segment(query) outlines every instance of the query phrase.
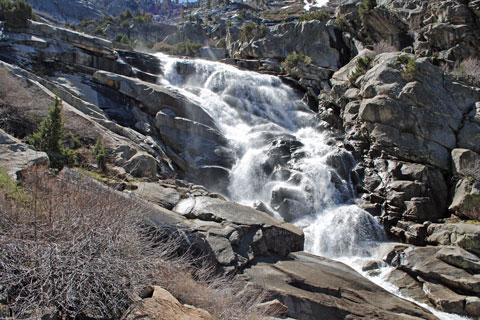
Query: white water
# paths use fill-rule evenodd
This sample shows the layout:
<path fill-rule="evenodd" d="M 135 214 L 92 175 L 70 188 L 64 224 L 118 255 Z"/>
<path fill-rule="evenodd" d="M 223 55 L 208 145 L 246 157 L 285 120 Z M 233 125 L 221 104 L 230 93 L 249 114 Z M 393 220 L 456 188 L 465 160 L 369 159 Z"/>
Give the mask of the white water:
<path fill-rule="evenodd" d="M 164 66 L 164 76 L 160 84 L 178 91 L 198 103 L 215 119 L 217 127 L 230 142 L 235 154 L 236 162 L 231 171 L 227 197 L 234 201 L 248 205 L 263 202 L 276 217 L 281 218 L 277 208 L 271 205 L 273 194 L 286 190 L 294 204 L 289 211 L 292 222 L 303 229 L 306 237 L 305 250 L 320 255 L 340 260 L 392 293 L 404 298 L 397 288 L 384 280 L 385 272 L 373 277 L 361 270 L 362 265 L 372 257 L 379 257 L 378 246 L 384 238 L 383 229 L 372 216 L 351 203 L 354 196 L 349 178 L 341 179 L 326 159 L 339 152 L 334 140 L 325 132 L 318 129 L 315 115 L 300 99 L 294 91 L 275 77 L 239 70 L 231 66 L 207 61 L 176 58 L 158 54 Z M 286 161 L 274 162 L 272 170 L 264 171 L 264 165 L 272 158 L 269 152 L 275 139 L 296 141 L 297 147 Z M 440 312 L 420 303 L 442 320 L 459 320 L 468 318 Z M 179 64 L 188 65 L 191 74 L 186 77 L 176 72 Z M 337 159 L 336 168 L 348 168 L 348 164 L 342 163 L 342 159 Z"/>
<path fill-rule="evenodd" d="M 215 120 L 219 130 L 230 142 L 235 154 L 236 162 L 231 171 L 227 196 L 232 200 L 247 205 L 262 202 L 277 218 L 283 216 L 303 229 L 306 236 L 306 250 L 316 254 L 332 257 L 367 255 L 376 242 L 383 239 L 382 228 L 373 217 L 356 206 L 348 203 L 354 197 L 348 176 L 341 178 L 327 163 L 327 159 L 340 151 L 328 134 L 316 128 L 318 124 L 315 115 L 293 90 L 276 77 L 240 70 L 228 65 L 208 61 L 180 59 L 159 54 L 159 59 L 164 63 L 164 77 L 161 81 L 161 85 L 173 87 L 201 105 Z M 271 156 L 272 140 L 280 144 L 284 141 L 293 141 L 293 146 L 287 143 L 287 147 L 291 147 L 292 153 L 278 157 Z M 188 65 L 189 76 L 180 75 L 177 70 L 179 64 Z M 291 201 L 285 205 L 285 197 Z M 340 163 L 339 168 L 347 167 Z"/>
<path fill-rule="evenodd" d="M 308 11 L 312 8 L 317 8 L 321 7 L 326 6 L 329 1 L 330 0 L 304 0 L 305 6 L 304 4 L 304 8 L 307 12 Z"/>

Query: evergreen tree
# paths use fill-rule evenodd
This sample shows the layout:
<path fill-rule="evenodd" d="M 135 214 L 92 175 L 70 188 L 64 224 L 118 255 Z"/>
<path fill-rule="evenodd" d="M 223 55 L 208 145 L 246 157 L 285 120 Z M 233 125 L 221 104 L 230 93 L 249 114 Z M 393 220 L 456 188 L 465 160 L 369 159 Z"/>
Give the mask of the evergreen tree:
<path fill-rule="evenodd" d="M 64 137 L 64 125 L 62 113 L 62 102 L 60 98 L 55 97 L 55 105 L 50 106 L 48 114 L 46 118 L 41 123 L 40 131 L 37 132 L 28 138 L 28 141 L 38 150 L 46 152 L 50 160 L 50 167 L 58 169 L 62 169 L 64 165 L 74 165 L 76 158 L 75 151 L 62 146 L 62 142 Z"/>
<path fill-rule="evenodd" d="M 104 144 L 102 139 L 98 139 L 95 145 L 94 149 L 94 153 L 98 167 L 103 171 L 107 170 L 106 169 L 106 157 L 104 148 Z"/>

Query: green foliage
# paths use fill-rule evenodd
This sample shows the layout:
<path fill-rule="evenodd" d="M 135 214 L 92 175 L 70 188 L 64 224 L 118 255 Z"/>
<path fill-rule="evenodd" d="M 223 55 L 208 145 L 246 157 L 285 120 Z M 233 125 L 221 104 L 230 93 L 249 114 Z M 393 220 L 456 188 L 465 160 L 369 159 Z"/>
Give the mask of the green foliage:
<path fill-rule="evenodd" d="M 105 35 L 105 31 L 102 25 L 100 25 L 96 27 L 94 31 L 94 34 L 99 35 Z"/>
<path fill-rule="evenodd" d="M 60 170 L 65 165 L 70 166 L 74 165 L 76 161 L 76 155 L 75 151 L 62 146 L 62 141 L 64 137 L 64 125 L 62 113 L 62 102 L 57 96 L 55 99 L 55 104 L 49 108 L 48 116 L 42 121 L 40 131 L 35 133 L 27 139 L 29 143 L 33 145 L 38 150 L 46 152 L 49 157 L 51 167 Z"/>
<path fill-rule="evenodd" d="M 5 21 L 6 26 L 17 27 L 22 27 L 26 26 L 28 19 L 33 19 L 34 16 L 31 5 L 23 0 L 16 0 L 12 2 L 9 0 L 0 0 L 0 20 Z"/>
<path fill-rule="evenodd" d="M 308 65 L 312 63 L 312 61 L 310 57 L 302 54 L 292 53 L 287 56 L 287 57 L 282 63 L 282 67 L 286 69 L 292 69 L 302 64 Z"/>
<path fill-rule="evenodd" d="M 120 24 L 121 29 L 122 28 L 128 28 L 130 26 L 130 22 L 128 20 L 126 20 L 124 21 Z"/>
<path fill-rule="evenodd" d="M 365 56 L 363 57 L 359 57 L 356 62 L 356 69 L 349 76 L 349 80 L 351 84 L 355 84 L 356 80 L 362 75 L 363 75 L 371 68 L 371 64 L 373 60 L 373 58 L 369 56 Z"/>
<path fill-rule="evenodd" d="M 126 20 L 131 19 L 133 18 L 133 14 L 131 12 L 129 8 L 128 7 L 125 11 L 120 13 L 118 17 L 118 19 L 123 21 Z"/>
<path fill-rule="evenodd" d="M 299 17 L 299 20 L 300 22 L 305 21 L 320 20 L 318 21 L 327 21 L 331 18 L 331 14 L 325 11 L 312 11 L 314 12 L 310 12 L 306 13 Z"/>
<path fill-rule="evenodd" d="M 180 43 L 178 43 L 174 46 L 172 54 L 177 55 L 190 56 L 194 56 L 198 54 L 199 50 L 202 46 L 203 45 L 199 42 L 192 42 L 189 40 Z"/>
<path fill-rule="evenodd" d="M 194 42 L 187 40 L 188 41 L 178 43 L 174 45 L 170 45 L 162 42 L 157 43 L 153 48 L 154 51 L 158 51 L 163 52 L 168 54 L 186 56 L 194 56 L 198 54 L 199 50 L 203 45 L 199 42 Z"/>
<path fill-rule="evenodd" d="M 254 22 L 250 21 L 248 22 L 244 22 L 241 27 L 239 35 L 239 39 L 242 41 L 251 41 L 249 40 L 256 36 L 260 36 L 262 37 L 266 35 L 268 31 L 268 29 L 264 24 L 260 25 Z"/>
<path fill-rule="evenodd" d="M 98 139 L 95 145 L 93 153 L 94 153 L 98 167 L 103 171 L 107 170 L 106 169 L 106 157 L 104 148 L 104 144 L 102 139 Z"/>
<path fill-rule="evenodd" d="M 143 12 L 143 13 L 138 10 L 137 10 L 134 17 L 133 16 L 133 21 L 139 23 L 151 23 L 152 21 L 152 19 L 149 13 Z"/>
<path fill-rule="evenodd" d="M 359 6 L 358 8 L 358 12 L 360 16 L 361 20 L 362 18 L 362 21 L 365 15 L 369 11 L 373 9 L 377 6 L 377 4 L 376 0 L 364 0 Z"/>
<path fill-rule="evenodd" d="M 412 57 L 405 55 L 400 55 L 402 56 L 398 56 L 397 60 L 403 65 L 405 66 L 405 71 L 407 75 L 413 76 L 417 71 L 416 63 L 416 59 Z"/>
<path fill-rule="evenodd" d="M 31 198 L 26 190 L 19 186 L 16 181 L 12 179 L 2 167 L 0 167 L 0 192 L 10 199 L 23 203 L 23 205 L 27 205 L 31 200 Z"/>

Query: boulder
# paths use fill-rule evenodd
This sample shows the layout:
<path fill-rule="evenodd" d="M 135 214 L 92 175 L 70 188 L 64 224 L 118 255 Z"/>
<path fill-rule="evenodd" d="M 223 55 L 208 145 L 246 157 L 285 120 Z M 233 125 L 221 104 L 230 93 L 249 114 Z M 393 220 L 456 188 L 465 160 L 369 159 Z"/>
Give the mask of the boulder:
<path fill-rule="evenodd" d="M 475 220 L 480 220 L 480 181 L 476 180 L 472 177 L 470 177 L 459 180 L 455 188 L 455 192 L 454 197 L 450 205 L 449 210 L 453 211 L 457 216 L 468 219 Z"/>
<path fill-rule="evenodd" d="M 438 282 L 452 290 L 463 292 L 467 294 L 476 295 L 480 293 L 480 275 L 473 275 L 463 269 L 458 268 L 443 261 L 437 258 L 436 259 L 436 254 L 442 249 L 438 247 L 411 247 L 406 249 L 401 253 L 400 260 L 400 269 L 410 274 L 418 276 L 429 281 Z"/>
<path fill-rule="evenodd" d="M 143 199 L 156 204 L 162 207 L 170 210 L 174 208 L 176 204 L 180 201 L 180 195 L 178 191 L 174 188 L 167 188 L 162 186 L 157 183 L 149 182 L 143 182 L 138 184 L 138 189 L 134 190 L 134 194 Z"/>
<path fill-rule="evenodd" d="M 246 264 L 260 257 L 286 257 L 290 252 L 303 249 L 304 234 L 300 229 L 290 224 L 278 220 L 263 212 L 235 203 L 216 198 L 204 196 L 191 197 L 180 200 L 173 210 L 189 219 L 183 223 L 187 227 L 204 235 L 216 258 L 217 264 L 221 266 L 225 271 L 230 272 L 243 268 Z"/>
<path fill-rule="evenodd" d="M 402 299 L 386 291 L 377 285 L 371 282 L 343 263 L 301 252 L 296 252 L 289 255 L 291 260 L 281 261 L 272 264 L 266 263 L 258 263 L 245 270 L 245 274 L 248 279 L 265 290 L 288 307 L 288 316 L 297 319 L 318 319 L 319 315 L 324 319 L 366 318 L 389 319 L 435 319 L 435 317 L 426 310 L 411 302 Z"/>
<path fill-rule="evenodd" d="M 480 225 L 476 224 L 456 223 L 447 223 L 443 224 L 431 224 L 426 231 L 428 232 L 427 243 L 434 245 L 455 245 L 475 254 L 480 256 Z"/>
<path fill-rule="evenodd" d="M 467 270 L 476 273 L 480 273 L 480 258 L 475 255 L 470 253 L 463 249 L 458 247 L 442 247 L 435 255 L 436 258 L 441 260 L 453 266 Z"/>
<path fill-rule="evenodd" d="M 5 170 L 12 179 L 16 179 L 20 177 L 22 171 L 28 168 L 38 166 L 47 167 L 49 163 L 48 155 L 44 152 L 37 151 L 29 145 L 23 143 L 19 140 L 8 134 L 1 129 L 0 130 L 0 167 Z"/>
<path fill-rule="evenodd" d="M 462 149 L 458 148 L 459 149 L 453 149 L 451 153 L 452 159 L 452 170 L 454 175 L 467 176 L 474 176 L 476 175 L 480 176 L 480 155 L 470 150 L 466 149 Z"/>
<path fill-rule="evenodd" d="M 207 311 L 188 305 L 181 304 L 170 292 L 158 286 L 153 286 L 146 289 L 145 291 L 149 293 L 146 297 L 132 304 L 121 319 L 124 320 L 156 319 L 167 320 L 211 320 L 215 319 Z"/>

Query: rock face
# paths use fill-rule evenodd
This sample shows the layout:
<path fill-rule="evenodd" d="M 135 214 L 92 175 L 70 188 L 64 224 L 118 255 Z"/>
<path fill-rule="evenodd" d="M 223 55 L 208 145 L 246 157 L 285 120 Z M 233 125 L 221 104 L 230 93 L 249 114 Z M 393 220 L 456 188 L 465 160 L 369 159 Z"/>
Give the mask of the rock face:
<path fill-rule="evenodd" d="M 102 10 L 91 1 L 85 0 L 74 0 L 66 2 L 64 1 L 38 0 L 28 0 L 34 10 L 45 14 L 49 17 L 63 22 L 78 23 L 84 19 L 87 18 L 91 19 L 100 18 L 105 14 Z"/>
<path fill-rule="evenodd" d="M 345 45 L 336 36 L 333 28 L 325 25 L 325 22 L 313 21 L 295 23 L 277 24 L 269 29 L 265 36 L 261 35 L 257 35 L 247 41 L 239 40 L 235 30 L 228 29 L 227 36 L 227 47 L 231 58 L 273 58 L 281 60 L 285 59 L 290 53 L 300 53 L 311 57 L 314 64 L 321 67 L 328 67 L 335 69 L 343 63 L 343 58 L 346 53 L 341 50 L 347 50 Z"/>
<path fill-rule="evenodd" d="M 381 215 L 387 229 L 405 241 L 419 244 L 424 243 L 425 226 L 414 224 L 444 218 L 447 214 L 448 188 L 443 174 L 451 169 L 451 151 L 463 144 L 459 134 L 465 129 L 465 123 L 480 97 L 480 90 L 457 82 L 444 76 L 443 71 L 429 63 L 426 59 L 419 59 L 400 53 L 386 53 L 375 56 L 369 69 L 352 84 L 349 80 L 349 76 L 357 67 L 357 63 L 353 60 L 334 74 L 332 79 L 333 87 L 329 96 L 322 95 L 322 99 L 330 99 L 335 108 L 340 107 L 340 115 L 347 132 L 346 137 L 352 148 L 362 160 L 363 188 L 369 191 L 362 195 L 362 205 L 377 215 Z M 359 57 L 372 56 L 371 51 L 362 51 Z M 405 61 L 409 61 L 411 67 L 408 70 Z"/>
<path fill-rule="evenodd" d="M 3 168 L 12 179 L 18 179 L 22 171 L 28 168 L 36 166 L 40 166 L 44 167 L 48 166 L 49 160 L 46 153 L 37 151 L 30 146 L 23 143 L 17 139 L 0 129 L 0 167 Z"/>
<path fill-rule="evenodd" d="M 274 264 L 261 263 L 253 266 L 245 271 L 246 276 L 259 286 L 266 290 L 288 307 L 288 316 L 297 319 L 318 319 L 319 315 L 324 319 L 354 319 L 365 318 L 388 319 L 392 318 L 399 319 L 436 319 L 432 314 L 413 303 L 403 300 L 387 292 L 364 278 L 351 268 L 339 262 L 301 252 L 290 254 L 291 260 L 278 262 Z"/>

